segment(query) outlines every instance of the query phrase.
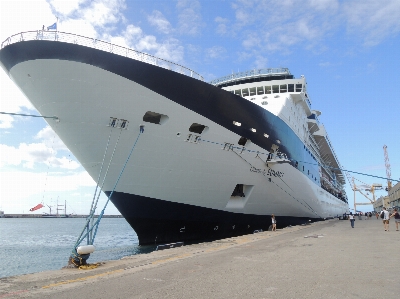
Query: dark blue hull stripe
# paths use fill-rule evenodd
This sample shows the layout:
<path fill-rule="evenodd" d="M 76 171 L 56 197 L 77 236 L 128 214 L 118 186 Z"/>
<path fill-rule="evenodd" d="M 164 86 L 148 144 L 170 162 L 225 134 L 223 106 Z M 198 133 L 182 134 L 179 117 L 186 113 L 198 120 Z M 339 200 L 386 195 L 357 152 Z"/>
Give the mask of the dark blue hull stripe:
<path fill-rule="evenodd" d="M 256 230 L 267 230 L 271 224 L 271 219 L 270 215 L 254 215 L 238 213 L 234 213 L 191 205 L 171 202 L 140 196 L 118 192 L 114 192 L 112 196 L 111 200 L 138 235 L 140 245 L 160 244 L 181 241 L 185 241 L 212 240 L 252 233 Z M 293 217 L 277 216 L 277 227 L 280 228 L 290 225 L 307 224 L 310 220 L 322 220 L 302 217 Z M 109 195 L 110 191 L 105 193 Z"/>

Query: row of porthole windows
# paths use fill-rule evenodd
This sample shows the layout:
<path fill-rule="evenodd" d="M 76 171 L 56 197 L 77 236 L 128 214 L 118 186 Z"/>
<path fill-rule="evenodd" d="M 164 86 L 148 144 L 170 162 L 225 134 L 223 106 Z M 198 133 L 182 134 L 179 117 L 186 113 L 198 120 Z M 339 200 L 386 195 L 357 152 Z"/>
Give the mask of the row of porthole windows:
<path fill-rule="evenodd" d="M 143 117 L 143 121 L 146 122 L 162 125 L 170 118 L 166 115 L 150 111 L 147 111 Z M 193 133 L 200 134 L 204 133 L 208 131 L 208 127 L 204 125 L 196 123 L 194 123 L 189 127 L 189 131 Z M 239 145 L 244 146 L 248 145 L 251 141 L 245 137 L 241 137 L 238 142 Z M 233 124 L 237 126 L 241 126 L 241 123 L 237 122 L 238 121 L 233 121 Z M 256 132 L 256 128 L 252 128 L 249 130 L 254 133 Z M 269 134 L 264 133 L 264 137 L 269 138 Z M 280 140 L 276 140 L 276 141 L 279 145 L 281 142 Z M 180 136 L 180 132 L 176 135 Z"/>
<path fill-rule="evenodd" d="M 306 145 L 303 145 L 303 146 L 307 153 L 308 152 L 312 158 L 316 161 L 316 159 L 309 149 L 304 146 Z"/>
<path fill-rule="evenodd" d="M 278 93 L 295 92 L 302 92 L 303 90 L 303 85 L 301 84 L 280 84 L 282 85 L 263 86 L 248 88 L 239 89 L 235 90 L 230 90 L 230 92 L 243 97 L 250 96 L 266 94 Z"/>
<path fill-rule="evenodd" d="M 317 177 L 314 177 L 312 173 L 311 176 L 315 181 L 317 181 Z M 310 175 L 310 170 L 307 170 L 307 175 Z M 302 167 L 303 173 L 305 170 L 304 166 L 303 165 Z M 296 162 L 296 166 L 297 168 L 297 164 Z"/>
<path fill-rule="evenodd" d="M 147 111 L 143 117 L 143 121 L 161 125 L 165 123 L 169 118 L 168 116 L 161 114 L 155 112 Z M 193 133 L 200 134 L 204 133 L 204 132 L 208 131 L 208 127 L 204 125 L 196 123 L 194 123 L 189 127 L 189 131 Z M 245 137 L 241 137 L 238 142 L 239 145 L 244 146 L 248 146 L 251 141 Z M 237 122 L 238 121 L 233 121 L 233 124 L 237 126 L 241 126 L 241 123 Z M 305 148 L 307 152 L 309 152 L 311 156 L 315 159 L 314 157 L 308 149 L 307 150 L 304 144 L 304 150 Z M 255 133 L 257 129 L 251 128 L 250 130 Z M 269 135 L 265 133 L 263 137 L 269 138 Z M 312 173 L 312 178 L 314 178 L 316 182 L 317 178 L 315 176 L 315 179 Z M 280 144 L 280 140 L 276 140 L 277 143 Z M 310 171 L 308 169 L 308 175 L 310 175 Z M 303 173 L 305 170 L 303 165 L 303 167 Z M 178 133 L 179 137 L 180 133 Z M 297 164 L 296 162 L 296 166 L 297 168 Z"/>

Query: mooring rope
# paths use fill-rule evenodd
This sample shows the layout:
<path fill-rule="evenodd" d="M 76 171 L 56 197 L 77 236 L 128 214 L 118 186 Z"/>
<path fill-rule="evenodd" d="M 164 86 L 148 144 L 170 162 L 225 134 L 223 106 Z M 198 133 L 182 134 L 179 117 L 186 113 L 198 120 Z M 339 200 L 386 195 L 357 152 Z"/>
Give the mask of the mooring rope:
<path fill-rule="evenodd" d="M 124 171 L 128 162 L 137 143 L 142 133 L 144 133 L 144 126 L 140 126 L 139 134 L 136 139 L 132 148 L 127 158 L 123 167 L 115 184 L 107 200 L 103 209 L 99 215 L 98 220 L 97 218 L 96 225 L 97 223 L 93 237 L 92 241 L 91 239 L 91 244 L 93 244 L 97 232 L 98 226 L 98 225 L 101 219 L 110 200 L 115 190 Z"/>
<path fill-rule="evenodd" d="M 0 112 L 0 114 L 10 115 L 19 116 L 35 117 L 42 118 L 49 118 L 58 120 L 59 118 L 56 116 L 49 116 L 33 115 L 26 114 L 14 113 L 4 112 Z"/>
<path fill-rule="evenodd" d="M 93 236 L 89 242 L 90 245 L 93 245 L 97 232 L 99 224 L 101 220 L 107 206 L 118 184 L 120 179 L 122 176 L 129 160 L 138 141 L 140 137 L 144 132 L 144 126 L 140 126 L 139 133 L 136 139 L 126 160 L 120 173 L 110 194 L 99 216 L 92 226 L 88 229 L 86 224 L 86 226 L 75 244 L 73 250 L 71 254 L 72 259 L 80 257 L 76 250 L 78 246 L 87 236 L 90 233 L 94 230 L 94 232 Z M 83 234 L 86 228 L 87 230 L 86 234 Z"/>
<path fill-rule="evenodd" d="M 116 143 L 115 145 L 111 156 L 105 173 L 104 176 L 100 189 L 97 196 L 93 210 L 91 212 L 91 217 L 92 225 L 94 224 L 93 221 L 93 216 L 97 207 L 98 202 L 101 194 L 101 190 L 102 190 L 105 183 L 106 178 L 111 164 L 113 160 L 114 155 L 117 147 L 118 146 L 122 131 L 122 129 L 121 129 Z M 92 239 L 92 234 L 90 234 L 90 239 Z M 88 241 L 89 244 L 92 241 Z M 103 162 L 104 164 L 104 161 Z"/>
<path fill-rule="evenodd" d="M 313 165 L 317 166 L 321 166 L 334 170 L 339 170 L 341 171 L 353 173 L 365 176 L 368 176 L 385 180 L 388 180 L 388 178 L 373 175 L 365 173 L 358 172 L 341 168 L 334 167 L 321 163 L 315 163 L 304 161 L 292 159 L 288 157 L 286 159 L 294 163 L 298 162 L 301 163 Z M 266 153 L 258 151 L 246 149 L 245 147 L 240 147 L 231 145 L 231 148 L 234 148 L 251 153 L 256 153 L 269 156 L 267 155 L 270 153 Z M 223 143 L 207 140 L 200 138 L 199 137 L 198 142 L 199 142 L 203 141 L 208 143 L 225 146 L 228 143 Z M 400 180 L 398 180 L 390 178 L 389 180 L 391 181 L 400 182 Z"/>

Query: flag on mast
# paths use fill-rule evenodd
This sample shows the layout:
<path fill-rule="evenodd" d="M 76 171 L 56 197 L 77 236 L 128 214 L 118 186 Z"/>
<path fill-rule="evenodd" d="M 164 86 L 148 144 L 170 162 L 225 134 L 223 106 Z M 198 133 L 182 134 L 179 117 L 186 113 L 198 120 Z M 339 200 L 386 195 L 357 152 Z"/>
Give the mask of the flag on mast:
<path fill-rule="evenodd" d="M 50 26 L 47 27 L 47 30 L 57 30 L 57 22 L 56 22 Z"/>

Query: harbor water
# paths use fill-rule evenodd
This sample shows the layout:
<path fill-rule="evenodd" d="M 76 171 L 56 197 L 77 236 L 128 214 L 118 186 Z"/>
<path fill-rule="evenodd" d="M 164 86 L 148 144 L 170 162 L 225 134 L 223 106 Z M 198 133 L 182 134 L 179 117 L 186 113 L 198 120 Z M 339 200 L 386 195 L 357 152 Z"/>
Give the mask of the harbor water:
<path fill-rule="evenodd" d="M 1 242 L 0 251 L 1 262 L 0 273 L 0 278 L 11 276 L 58 269 L 66 266 L 73 247 L 87 219 L 83 218 L 0 218 L 0 238 Z M 88 263 L 110 260 L 115 260 L 127 256 L 142 253 L 147 253 L 154 250 L 156 246 L 139 246 L 137 235 L 129 225 L 124 218 L 103 218 L 100 223 L 94 244 L 97 250 L 89 257 Z"/>

